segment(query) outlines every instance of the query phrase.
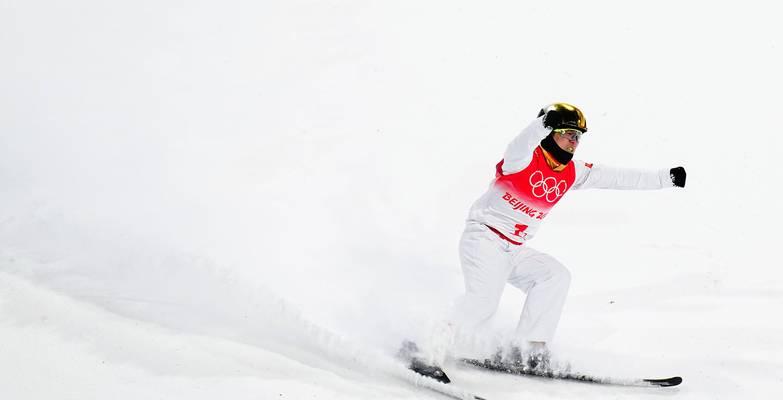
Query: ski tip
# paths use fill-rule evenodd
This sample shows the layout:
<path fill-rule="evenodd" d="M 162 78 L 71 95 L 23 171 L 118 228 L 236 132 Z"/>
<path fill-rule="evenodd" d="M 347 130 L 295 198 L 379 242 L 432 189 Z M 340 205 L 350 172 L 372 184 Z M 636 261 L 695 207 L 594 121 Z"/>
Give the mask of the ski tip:
<path fill-rule="evenodd" d="M 660 379 L 644 379 L 645 382 L 653 386 L 668 387 L 680 385 L 683 381 L 682 377 L 677 376 L 668 378 Z"/>

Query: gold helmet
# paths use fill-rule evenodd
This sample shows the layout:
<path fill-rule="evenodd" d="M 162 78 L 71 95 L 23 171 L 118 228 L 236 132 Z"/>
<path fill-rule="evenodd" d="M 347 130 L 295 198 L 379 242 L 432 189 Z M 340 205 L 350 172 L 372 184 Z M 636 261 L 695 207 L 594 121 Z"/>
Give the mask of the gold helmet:
<path fill-rule="evenodd" d="M 561 129 L 568 128 L 577 129 L 583 132 L 587 132 L 586 120 L 581 110 L 577 107 L 567 103 L 553 103 L 541 109 L 538 115 L 540 117 L 552 111 L 553 115 L 545 118 L 545 124 L 554 129 Z"/>

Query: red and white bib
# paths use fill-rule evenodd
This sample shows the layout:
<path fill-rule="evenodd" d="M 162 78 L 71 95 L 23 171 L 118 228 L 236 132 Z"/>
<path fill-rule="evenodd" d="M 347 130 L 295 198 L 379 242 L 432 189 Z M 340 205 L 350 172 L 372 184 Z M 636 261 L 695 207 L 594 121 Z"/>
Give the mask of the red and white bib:
<path fill-rule="evenodd" d="M 561 172 L 554 171 L 548 164 L 541 148 L 536 146 L 530 163 L 522 170 L 513 174 L 503 175 L 502 170 L 503 160 L 497 166 L 496 178 L 482 197 L 476 201 L 471 209 L 468 220 L 487 225 L 499 231 L 508 238 L 518 242 L 523 242 L 533 237 L 542 221 L 554 206 L 572 186 L 575 180 L 575 166 L 571 160 Z"/>

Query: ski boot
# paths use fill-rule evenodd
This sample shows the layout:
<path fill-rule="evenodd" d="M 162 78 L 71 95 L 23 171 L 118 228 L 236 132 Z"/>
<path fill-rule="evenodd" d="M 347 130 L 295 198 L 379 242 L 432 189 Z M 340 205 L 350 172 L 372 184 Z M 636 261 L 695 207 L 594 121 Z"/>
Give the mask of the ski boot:
<path fill-rule="evenodd" d="M 544 346 L 533 346 L 523 350 L 518 346 L 512 346 L 506 350 L 502 348 L 498 349 L 491 362 L 507 372 L 520 372 L 528 374 L 542 375 L 546 375 L 551 372 L 550 359 L 551 356 L 549 350 Z"/>

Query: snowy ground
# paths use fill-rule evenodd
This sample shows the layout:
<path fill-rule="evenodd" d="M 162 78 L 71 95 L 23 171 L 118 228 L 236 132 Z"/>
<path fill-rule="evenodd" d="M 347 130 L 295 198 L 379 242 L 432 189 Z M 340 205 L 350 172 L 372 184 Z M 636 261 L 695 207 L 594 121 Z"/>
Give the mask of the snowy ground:
<path fill-rule="evenodd" d="M 83 1 L 8 1 L 0 4 L 0 324 L 0 399 L 437 399 L 443 396 L 412 385 L 413 377 L 391 358 L 402 338 L 424 336 L 461 291 L 456 245 L 469 205 L 485 189 L 507 142 L 548 102 L 567 101 L 583 107 L 590 127 L 577 156 L 591 162 L 646 168 L 686 166 L 688 189 L 648 192 L 573 191 L 560 203 L 531 245 L 556 256 L 572 270 L 573 286 L 553 349 L 581 369 L 618 377 L 682 375 L 686 383 L 672 390 L 620 388 L 501 376 L 449 366 L 448 372 L 459 387 L 492 399 L 770 398 L 783 392 L 783 279 L 776 241 L 783 214 L 777 204 L 783 175 L 775 159 L 782 142 L 778 127 L 782 36 L 772 7 L 758 0 L 701 6 L 670 2 L 620 5 L 613 2 L 368 2 L 352 1 L 210 2 L 142 1 L 130 3 Z M 502 338 L 513 328 L 524 298 L 509 287 L 495 321 L 493 336 Z"/>

